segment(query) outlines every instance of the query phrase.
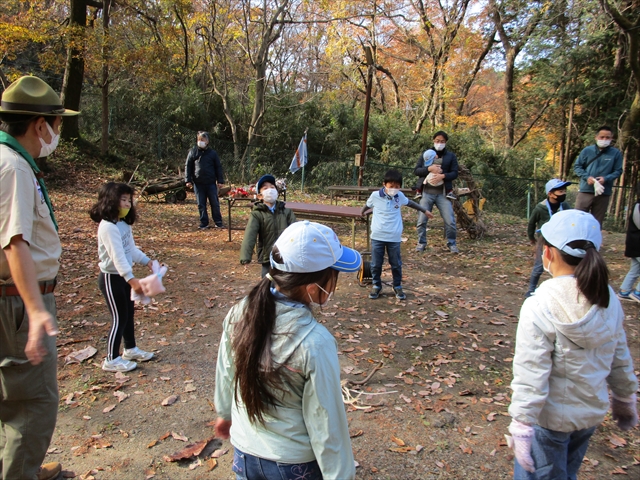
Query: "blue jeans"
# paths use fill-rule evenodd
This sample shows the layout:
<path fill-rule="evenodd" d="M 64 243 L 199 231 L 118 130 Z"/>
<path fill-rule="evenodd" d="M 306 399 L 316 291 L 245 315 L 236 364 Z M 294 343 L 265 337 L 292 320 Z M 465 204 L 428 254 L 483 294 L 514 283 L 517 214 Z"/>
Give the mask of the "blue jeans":
<path fill-rule="evenodd" d="M 596 427 L 566 433 L 549 430 L 535 425 L 535 436 L 533 440 L 531 453 L 536 470 L 535 474 L 526 472 L 515 459 L 514 464 L 514 480 L 576 480 L 578 471 L 588 447 L 589 441 Z"/>
<path fill-rule="evenodd" d="M 631 265 L 630 269 L 625 278 L 620 288 L 621 291 L 626 292 L 633 290 L 633 285 L 640 277 L 640 256 L 635 258 L 631 258 Z M 640 281 L 638 281 L 635 290 L 640 292 Z"/>
<path fill-rule="evenodd" d="M 235 448 L 232 470 L 236 475 L 236 480 L 322 480 L 323 477 L 318 464 L 315 460 L 310 462 L 298 464 L 294 464 L 272 461 L 244 453 Z"/>
<path fill-rule="evenodd" d="M 541 276 L 544 271 L 542 259 L 542 250 L 539 243 L 537 245 L 536 252 L 533 269 L 530 278 L 530 282 L 527 294 L 528 293 L 532 293 L 536 290 L 539 280 Z"/>
<path fill-rule="evenodd" d="M 435 203 L 445 224 L 445 235 L 448 246 L 456 246 L 456 222 L 453 207 L 451 201 L 446 198 L 444 194 L 423 194 L 419 204 L 431 212 Z M 420 211 L 417 224 L 418 244 L 427 245 L 426 231 L 428 218 Z"/>
<path fill-rule="evenodd" d="M 218 197 L 217 184 L 210 184 L 194 183 L 194 192 L 196 196 L 200 219 L 200 227 L 207 227 L 209 224 L 209 218 L 207 212 L 207 198 L 211 208 L 211 213 L 215 225 L 221 227 L 223 224 Z"/>
<path fill-rule="evenodd" d="M 381 279 L 382 267 L 384 260 L 384 254 L 386 249 L 393 276 L 393 287 L 398 287 L 402 285 L 402 267 L 400 242 L 388 242 L 371 239 L 371 266 L 372 282 L 374 286 L 382 287 Z"/>

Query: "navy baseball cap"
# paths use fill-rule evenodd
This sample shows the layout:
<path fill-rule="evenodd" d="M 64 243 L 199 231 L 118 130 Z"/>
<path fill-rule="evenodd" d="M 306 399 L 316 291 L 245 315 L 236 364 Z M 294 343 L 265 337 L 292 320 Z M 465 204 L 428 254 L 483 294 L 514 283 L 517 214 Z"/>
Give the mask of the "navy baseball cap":
<path fill-rule="evenodd" d="M 260 193 L 260 189 L 261 187 L 264 182 L 268 182 L 274 185 L 274 188 L 276 184 L 276 180 L 274 176 L 270 174 L 265 174 L 257 181 L 256 186 L 256 193 Z"/>
<path fill-rule="evenodd" d="M 564 181 L 563 181 L 559 179 L 555 178 L 548 181 L 545 186 L 546 194 L 547 194 L 552 191 L 558 189 L 566 188 L 567 186 L 572 184 L 572 182 Z"/>

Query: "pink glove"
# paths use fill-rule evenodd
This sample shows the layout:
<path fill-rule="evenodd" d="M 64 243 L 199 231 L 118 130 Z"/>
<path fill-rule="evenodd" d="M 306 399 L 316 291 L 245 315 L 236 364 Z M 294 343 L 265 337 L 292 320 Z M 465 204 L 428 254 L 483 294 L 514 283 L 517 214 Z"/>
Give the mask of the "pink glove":
<path fill-rule="evenodd" d="M 637 399 L 635 394 L 630 395 L 632 396 L 626 398 L 617 396 L 613 394 L 610 402 L 612 411 L 612 418 L 616 421 L 619 428 L 624 431 L 630 430 L 638 424 Z"/>
<path fill-rule="evenodd" d="M 524 470 L 531 473 L 535 473 L 535 467 L 534 462 L 531 456 L 531 448 L 534 435 L 534 427 L 522 423 L 513 419 L 508 429 L 512 436 L 505 435 L 509 448 L 513 449 L 517 461 Z"/>

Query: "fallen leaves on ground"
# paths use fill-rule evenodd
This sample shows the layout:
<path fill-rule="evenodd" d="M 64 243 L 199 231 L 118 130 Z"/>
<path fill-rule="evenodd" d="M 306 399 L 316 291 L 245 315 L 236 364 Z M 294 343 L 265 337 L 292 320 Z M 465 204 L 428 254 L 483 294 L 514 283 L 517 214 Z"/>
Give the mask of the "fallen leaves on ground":
<path fill-rule="evenodd" d="M 187 445 L 186 447 L 172 455 L 167 455 L 163 457 L 166 462 L 174 462 L 189 459 L 193 457 L 200 455 L 207 445 L 215 439 L 215 437 L 211 437 L 211 438 Z"/>

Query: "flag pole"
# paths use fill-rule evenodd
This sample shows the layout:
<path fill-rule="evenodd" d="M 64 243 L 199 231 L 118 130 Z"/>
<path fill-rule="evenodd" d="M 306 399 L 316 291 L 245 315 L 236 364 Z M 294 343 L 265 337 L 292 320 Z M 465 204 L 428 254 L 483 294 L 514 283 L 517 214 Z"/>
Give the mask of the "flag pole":
<path fill-rule="evenodd" d="M 307 160 L 303 166 L 302 165 L 302 170 L 301 189 L 301 193 L 305 192 L 304 191 L 304 186 L 305 172 L 306 164 L 308 160 L 308 149 L 306 152 Z M 308 128 L 305 128 L 304 134 L 304 138 L 306 138 Z"/>

